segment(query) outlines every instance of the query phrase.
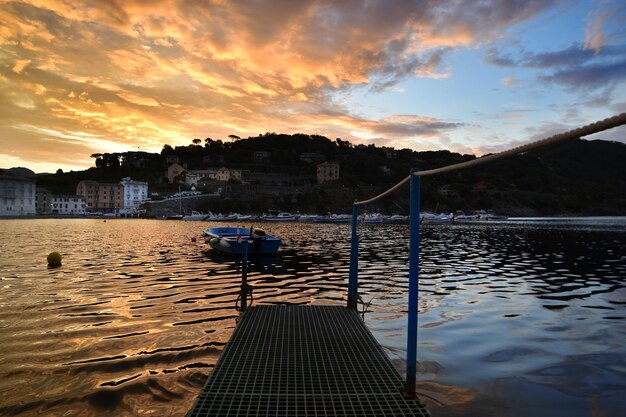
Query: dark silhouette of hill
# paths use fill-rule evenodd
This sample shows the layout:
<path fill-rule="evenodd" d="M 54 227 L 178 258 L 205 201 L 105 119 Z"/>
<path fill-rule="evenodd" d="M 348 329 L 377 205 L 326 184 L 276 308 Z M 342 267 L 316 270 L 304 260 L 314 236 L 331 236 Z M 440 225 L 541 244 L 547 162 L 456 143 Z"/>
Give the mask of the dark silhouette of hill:
<path fill-rule="evenodd" d="M 189 146 L 164 146 L 160 154 L 139 152 L 93 154 L 96 166 L 85 171 L 38 175 L 38 184 L 58 193 L 73 193 L 78 182 L 87 179 L 103 182 L 117 182 L 124 177 L 147 181 L 151 191 L 165 192 L 178 190 L 179 184 L 170 184 L 164 180 L 168 157 L 177 159 L 190 170 L 222 167 L 239 168 L 245 172 L 274 173 L 309 179 L 308 192 L 295 195 L 260 198 L 252 202 L 238 202 L 236 196 L 230 196 L 227 203 L 223 201 L 215 203 L 229 209 L 261 211 L 269 209 L 309 212 L 348 212 L 354 199 L 369 198 L 405 178 L 412 168 L 426 170 L 473 159 L 474 155 L 463 155 L 443 150 L 423 152 L 353 144 L 339 138 L 332 140 L 319 135 L 268 133 L 242 140 L 233 135 L 231 141 L 194 139 Z M 422 178 L 422 209 L 441 211 L 491 209 L 511 215 L 540 215 L 563 214 L 599 215 L 626 214 L 626 144 L 599 140 L 589 141 L 579 139 L 564 142 L 474 168 Z M 341 166 L 340 180 L 314 187 L 317 162 L 305 163 L 299 157 L 304 153 L 315 154 L 327 161 L 339 162 Z M 408 206 L 408 187 L 395 192 L 392 197 L 368 209 L 402 213 Z M 255 161 L 254 153 L 258 151 L 269 152 L 269 161 Z"/>

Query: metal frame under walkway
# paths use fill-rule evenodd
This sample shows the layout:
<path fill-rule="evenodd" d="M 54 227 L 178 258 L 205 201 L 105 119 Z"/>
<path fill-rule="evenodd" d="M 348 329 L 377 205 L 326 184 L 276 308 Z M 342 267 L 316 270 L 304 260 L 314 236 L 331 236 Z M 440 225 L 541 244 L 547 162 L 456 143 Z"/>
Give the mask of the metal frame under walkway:
<path fill-rule="evenodd" d="M 428 412 L 418 399 L 407 399 L 403 397 L 404 382 L 354 309 L 338 306 L 261 306 L 249 307 L 243 314 L 235 330 L 188 417 L 211 416 L 412 416 L 427 417 Z"/>

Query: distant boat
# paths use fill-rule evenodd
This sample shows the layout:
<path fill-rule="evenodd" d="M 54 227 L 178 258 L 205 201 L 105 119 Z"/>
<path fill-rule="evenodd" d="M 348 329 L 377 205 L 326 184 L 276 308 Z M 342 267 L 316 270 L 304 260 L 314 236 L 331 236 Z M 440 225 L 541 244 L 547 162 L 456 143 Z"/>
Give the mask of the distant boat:
<path fill-rule="evenodd" d="M 480 215 L 476 214 L 469 215 L 460 210 L 458 210 L 455 214 L 453 220 L 456 223 L 467 223 L 476 222 L 480 220 Z"/>
<path fill-rule="evenodd" d="M 381 214 L 376 213 L 374 214 L 366 214 L 363 218 L 363 223 L 368 224 L 379 224 L 383 223 L 385 217 Z"/>
<path fill-rule="evenodd" d="M 408 221 L 408 216 L 396 214 L 388 217 L 384 219 L 385 224 L 386 223 L 404 223 Z"/>
<path fill-rule="evenodd" d="M 506 216 L 497 214 L 493 212 L 493 210 L 480 210 L 475 213 L 479 216 L 479 221 L 499 221 L 506 220 L 509 218 Z"/>
<path fill-rule="evenodd" d="M 259 229 L 230 227 L 217 227 L 207 229 L 202 233 L 205 237 L 205 242 L 209 244 L 212 249 L 221 253 L 232 255 L 241 255 L 243 250 L 243 245 L 248 243 L 248 253 L 250 256 L 259 255 L 272 255 L 277 253 L 278 249 L 282 242 L 280 239 Z"/>
<path fill-rule="evenodd" d="M 352 220 L 352 216 L 348 214 L 341 214 L 339 215 L 335 214 L 331 214 L 333 215 L 321 216 L 317 216 L 314 220 L 314 222 L 323 223 L 350 223 Z"/>
<path fill-rule="evenodd" d="M 264 216 L 263 215 L 262 220 L 275 222 L 280 222 L 295 221 L 298 217 L 288 212 L 281 212 L 277 214 L 279 215 L 274 216 L 268 215 L 269 216 Z"/>
<path fill-rule="evenodd" d="M 223 215 L 221 214 L 222 213 L 214 214 L 210 212 L 209 213 L 204 219 L 206 221 L 234 221 L 238 220 L 238 218 L 236 214 Z"/>
<path fill-rule="evenodd" d="M 297 220 L 300 222 L 313 222 L 317 216 L 318 215 L 299 215 Z"/>
<path fill-rule="evenodd" d="M 205 214 L 194 210 L 191 214 L 182 216 L 182 220 L 187 221 L 201 221 L 205 219 L 205 218 L 209 216 L 209 214 Z"/>
<path fill-rule="evenodd" d="M 448 223 L 452 222 L 453 218 L 453 213 L 447 214 L 442 213 L 438 214 L 428 212 L 420 213 L 420 222 L 426 224 L 437 224 Z"/>

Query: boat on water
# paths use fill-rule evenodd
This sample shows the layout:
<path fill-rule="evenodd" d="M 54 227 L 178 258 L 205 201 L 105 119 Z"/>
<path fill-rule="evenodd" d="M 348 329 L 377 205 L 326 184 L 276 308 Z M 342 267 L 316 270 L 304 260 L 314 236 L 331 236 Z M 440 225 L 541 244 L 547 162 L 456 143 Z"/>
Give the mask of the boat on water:
<path fill-rule="evenodd" d="M 202 233 L 205 237 L 205 242 L 214 250 L 221 253 L 231 255 L 241 255 L 245 244 L 248 244 L 248 253 L 250 256 L 259 255 L 273 255 L 277 253 L 279 247 L 282 243 L 281 239 L 274 236 L 259 229 L 251 228 L 227 227 L 216 227 L 207 229 Z"/>
<path fill-rule="evenodd" d="M 219 222 L 228 221 L 234 221 L 238 220 L 238 215 L 234 214 L 232 214 L 224 215 L 220 213 L 216 214 L 209 212 L 209 214 L 203 219 L 206 221 L 221 221 Z"/>
<path fill-rule="evenodd" d="M 408 216 L 404 215 L 394 214 L 384 219 L 385 224 L 386 223 L 404 223 L 408 222 L 409 218 Z"/>
<path fill-rule="evenodd" d="M 194 210 L 188 215 L 184 215 L 182 218 L 183 221 L 202 221 L 207 217 L 210 215 L 206 214 Z"/>
<path fill-rule="evenodd" d="M 453 214 L 451 213 L 447 214 L 443 213 L 437 214 L 429 212 L 425 212 L 420 214 L 420 222 L 424 224 L 440 224 L 451 223 L 453 219 Z"/>
<path fill-rule="evenodd" d="M 267 215 L 262 217 L 262 220 L 276 222 L 280 222 L 295 221 L 298 217 L 288 212 L 281 212 L 276 215 L 277 216 Z"/>
<path fill-rule="evenodd" d="M 363 223 L 368 224 L 382 224 L 385 218 L 382 214 L 376 213 L 372 214 L 367 214 L 363 216 Z"/>
<path fill-rule="evenodd" d="M 479 216 L 479 221 L 501 221 L 509 219 L 507 218 L 509 217 L 503 215 L 497 214 L 492 210 L 480 210 L 475 213 Z"/>
<path fill-rule="evenodd" d="M 331 214 L 333 215 L 321 216 L 317 216 L 314 220 L 314 222 L 321 223 L 350 223 L 352 220 L 352 216 L 348 214 Z"/>
<path fill-rule="evenodd" d="M 477 214 L 465 214 L 462 210 L 458 210 L 454 215 L 453 220 L 456 223 L 469 223 L 476 222 L 480 220 L 480 216 Z"/>
<path fill-rule="evenodd" d="M 302 214 L 304 215 L 299 215 L 297 220 L 300 222 L 313 222 L 317 216 L 318 215 Z"/>

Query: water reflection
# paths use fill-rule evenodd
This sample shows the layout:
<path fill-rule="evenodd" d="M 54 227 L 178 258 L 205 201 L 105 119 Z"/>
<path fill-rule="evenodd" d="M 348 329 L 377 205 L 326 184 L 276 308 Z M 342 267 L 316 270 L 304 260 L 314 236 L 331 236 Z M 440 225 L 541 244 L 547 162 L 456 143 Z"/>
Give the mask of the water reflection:
<path fill-rule="evenodd" d="M 233 309 L 240 290 L 241 261 L 210 252 L 205 244 L 191 240 L 210 224 L 140 220 L 84 220 L 0 220 L 0 397 L 0 415 L 60 415 L 80 411 L 87 415 L 185 415 L 215 363 L 236 324 L 238 313 Z M 428 396 L 433 416 L 617 415 L 626 405 L 622 395 L 626 373 L 625 334 L 626 223 L 551 221 L 541 222 L 521 220 L 493 225 L 426 226 L 422 231 L 419 334 L 419 390 Z M 286 241 L 277 257 L 254 259 L 247 273 L 256 303 L 345 304 L 349 258 L 349 225 L 274 224 L 263 226 Z M 407 225 L 360 226 L 360 291 L 367 324 L 399 370 L 404 372 L 408 254 Z M 47 270 L 46 255 L 55 249 L 63 255 L 63 267 Z"/>

